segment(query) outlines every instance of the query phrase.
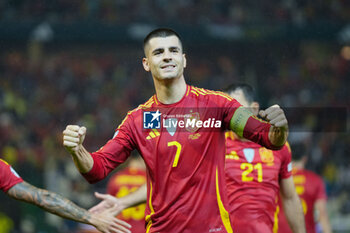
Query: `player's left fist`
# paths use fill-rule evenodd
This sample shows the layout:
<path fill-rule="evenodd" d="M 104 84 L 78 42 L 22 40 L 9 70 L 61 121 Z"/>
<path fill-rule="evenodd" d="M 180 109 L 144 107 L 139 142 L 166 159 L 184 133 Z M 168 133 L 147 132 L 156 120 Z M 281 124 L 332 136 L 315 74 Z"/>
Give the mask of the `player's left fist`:
<path fill-rule="evenodd" d="M 279 105 L 273 105 L 265 110 L 261 110 L 259 113 L 259 115 L 268 121 L 269 121 L 270 124 L 276 127 L 279 127 L 287 129 L 288 127 L 288 122 L 284 112 L 280 107 Z"/>
<path fill-rule="evenodd" d="M 68 125 L 64 131 L 63 132 L 63 144 L 65 147 L 71 154 L 78 151 L 84 140 L 86 133 L 86 128 L 83 126 L 81 127 L 77 125 Z"/>

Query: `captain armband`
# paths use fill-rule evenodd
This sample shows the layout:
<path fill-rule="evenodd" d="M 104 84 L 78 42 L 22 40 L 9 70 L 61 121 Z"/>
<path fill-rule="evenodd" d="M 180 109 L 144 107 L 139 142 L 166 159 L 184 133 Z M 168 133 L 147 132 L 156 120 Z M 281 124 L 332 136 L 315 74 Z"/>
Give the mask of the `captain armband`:
<path fill-rule="evenodd" d="M 234 131 L 238 136 L 243 137 L 243 132 L 249 117 L 253 116 L 252 112 L 249 109 L 242 106 L 238 108 L 237 108 L 230 122 L 230 129 Z"/>

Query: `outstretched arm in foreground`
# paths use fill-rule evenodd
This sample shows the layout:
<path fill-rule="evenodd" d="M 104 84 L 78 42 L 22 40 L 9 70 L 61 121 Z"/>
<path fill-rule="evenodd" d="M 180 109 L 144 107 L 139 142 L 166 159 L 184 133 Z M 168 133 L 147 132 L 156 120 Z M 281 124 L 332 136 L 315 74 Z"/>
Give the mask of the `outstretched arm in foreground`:
<path fill-rule="evenodd" d="M 288 123 L 285 115 L 283 110 L 277 105 L 273 105 L 267 109 L 259 111 L 259 115 L 264 118 L 268 122 L 262 121 L 254 116 L 252 112 L 242 106 L 237 108 L 230 122 L 229 128 L 241 137 L 243 137 L 259 144 L 270 149 L 278 149 L 282 147 L 287 140 L 288 132 Z"/>
<path fill-rule="evenodd" d="M 96 227 L 100 231 L 104 233 L 113 233 L 111 232 L 123 233 L 130 232 L 127 228 L 131 227 L 129 224 L 114 217 L 118 211 L 116 207 L 109 208 L 104 211 L 99 213 L 93 214 L 84 209 L 79 207 L 72 202 L 65 198 L 55 193 L 51 192 L 47 190 L 37 188 L 25 182 L 22 182 L 15 185 L 8 190 L 7 194 L 11 197 L 18 200 L 27 202 L 36 205 L 41 208 L 49 212 L 68 219 L 92 225 Z"/>
<path fill-rule="evenodd" d="M 145 183 L 135 191 L 121 198 L 117 198 L 111 195 L 107 194 L 101 194 L 96 192 L 95 195 L 98 198 L 102 200 L 100 203 L 90 209 L 89 211 L 93 213 L 99 213 L 113 206 L 118 207 L 118 214 L 125 209 L 138 205 L 142 203 L 145 203 L 147 199 L 147 187 L 146 183 Z"/>
<path fill-rule="evenodd" d="M 281 196 L 282 200 L 283 208 L 285 215 L 291 228 L 294 233 L 306 233 L 304 216 L 300 199 L 296 192 L 293 180 L 293 177 L 290 177 L 286 179 L 282 179 L 280 186 L 281 188 L 280 193 L 281 191 Z"/>

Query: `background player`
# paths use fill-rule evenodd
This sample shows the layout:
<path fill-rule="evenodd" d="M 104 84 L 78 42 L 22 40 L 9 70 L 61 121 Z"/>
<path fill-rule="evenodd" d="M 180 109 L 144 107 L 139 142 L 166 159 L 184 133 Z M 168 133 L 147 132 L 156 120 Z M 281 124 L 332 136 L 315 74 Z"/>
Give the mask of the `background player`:
<path fill-rule="evenodd" d="M 114 217 L 118 210 L 118 207 L 105 210 L 96 214 L 89 213 L 88 211 L 79 207 L 70 201 L 53 192 L 37 188 L 29 184 L 22 179 L 8 163 L 1 159 L 0 160 L 0 189 L 6 193 L 9 196 L 15 199 L 33 204 L 49 212 L 68 219 L 92 225 L 96 227 L 100 231 L 104 233 L 117 232 L 131 232 L 127 229 L 130 225 Z"/>
<path fill-rule="evenodd" d="M 277 202 L 280 190 L 283 203 L 288 213 L 288 219 L 293 229 L 293 232 L 305 232 L 305 229 L 300 201 L 295 191 L 291 173 L 291 155 L 288 143 L 280 150 L 274 151 L 265 148 L 255 143 L 240 137 L 232 131 L 226 132 L 226 165 L 225 169 L 226 173 L 227 189 L 231 221 L 236 233 L 269 233 L 276 232 L 277 228 L 274 225 L 278 212 L 278 207 Z M 254 101 L 254 92 L 252 87 L 246 84 L 232 84 L 226 89 L 226 93 L 240 102 L 245 107 L 250 108 L 256 116 L 259 110 L 259 103 Z"/>
<path fill-rule="evenodd" d="M 145 213 L 147 192 L 146 181 L 146 176 L 145 165 L 141 157 L 138 155 L 133 154 L 127 162 L 127 167 L 119 171 L 112 176 L 109 180 L 107 184 L 107 195 L 95 193 L 96 197 L 104 200 L 109 194 L 111 197 L 115 197 L 113 203 L 107 207 L 103 206 L 100 207 L 99 205 L 95 207 L 88 210 L 93 213 L 98 213 L 102 212 L 100 208 L 106 209 L 110 208 L 114 206 L 118 206 L 121 212 L 117 217 L 122 220 L 128 223 L 132 226 L 132 233 L 145 233 Z M 141 202 L 134 196 L 129 196 L 130 193 L 134 193 L 136 191 L 142 193 L 144 198 Z M 79 231 L 80 233 L 95 232 L 85 228 Z M 137 190 L 141 187 L 142 186 L 141 190 Z M 140 203 L 138 205 L 135 203 Z"/>
<path fill-rule="evenodd" d="M 179 36 L 174 31 L 167 29 L 159 29 L 151 32 L 144 40 L 144 50 L 146 56 L 143 60 L 144 69 L 152 73 L 156 94 L 145 103 L 129 113 L 117 130 L 113 139 L 109 140 L 99 151 L 91 154 L 82 145 L 86 132 L 86 128 L 75 125 L 69 125 L 63 133 L 64 145 L 72 156 L 77 168 L 89 182 L 96 182 L 104 178 L 117 166 L 126 160 L 132 150 L 137 149 L 142 156 L 147 166 L 148 198 L 148 205 L 146 211 L 147 232 L 233 232 L 226 209 L 227 205 L 224 166 L 225 147 L 224 142 L 224 129 L 232 129 L 241 135 L 271 148 L 279 148 L 284 145 L 288 132 L 288 124 L 283 111 L 277 106 L 272 106 L 260 114 L 271 122 L 260 121 L 229 96 L 222 93 L 193 87 L 186 84 L 183 73 L 186 63 L 186 59 Z M 160 114 L 168 116 L 173 115 L 182 115 L 176 121 L 185 120 L 185 116 L 202 121 L 213 119 L 219 120 L 223 124 L 217 129 L 203 129 L 203 127 L 185 127 L 180 131 L 178 127 L 171 131 L 163 129 L 160 133 L 157 129 L 148 126 L 160 122 Z M 146 113 L 153 115 L 144 127 Z"/>
<path fill-rule="evenodd" d="M 307 151 L 305 146 L 302 142 L 297 144 L 293 144 L 292 147 L 293 170 L 292 172 L 295 185 L 296 191 L 300 197 L 302 204 L 305 217 L 305 221 L 306 227 L 308 233 L 316 233 L 315 214 L 316 213 L 317 218 L 322 228 L 322 233 L 330 233 L 332 232 L 330 223 L 328 218 L 327 209 L 327 198 L 325 190 L 324 184 L 321 177 L 313 172 L 305 169 L 305 165 L 307 161 Z M 290 228 L 284 214 L 283 208 L 281 208 L 281 211 L 278 217 L 279 227 L 279 233 L 287 233 L 291 232 Z"/>

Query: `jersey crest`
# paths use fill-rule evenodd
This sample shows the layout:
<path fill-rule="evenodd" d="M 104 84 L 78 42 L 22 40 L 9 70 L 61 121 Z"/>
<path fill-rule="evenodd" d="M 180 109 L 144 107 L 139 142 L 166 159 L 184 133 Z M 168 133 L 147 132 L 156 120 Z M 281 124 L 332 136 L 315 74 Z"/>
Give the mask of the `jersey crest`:
<path fill-rule="evenodd" d="M 191 113 L 185 115 L 184 118 L 185 122 L 191 121 L 195 120 L 196 123 L 199 119 L 200 121 L 200 116 L 198 112 L 192 112 L 192 111 L 191 109 Z M 186 125 L 186 130 L 192 133 L 196 132 L 199 128 L 198 128 L 195 123 L 192 127 L 192 125 Z"/>
<path fill-rule="evenodd" d="M 254 159 L 255 153 L 254 149 L 250 148 L 244 148 L 243 151 L 245 157 L 247 161 L 247 162 L 252 163 Z"/>
<path fill-rule="evenodd" d="M 269 166 L 273 166 L 274 158 L 273 151 L 265 148 L 266 147 L 261 147 L 260 149 L 259 147 L 259 152 L 261 160 L 261 161 L 265 163 Z"/>

